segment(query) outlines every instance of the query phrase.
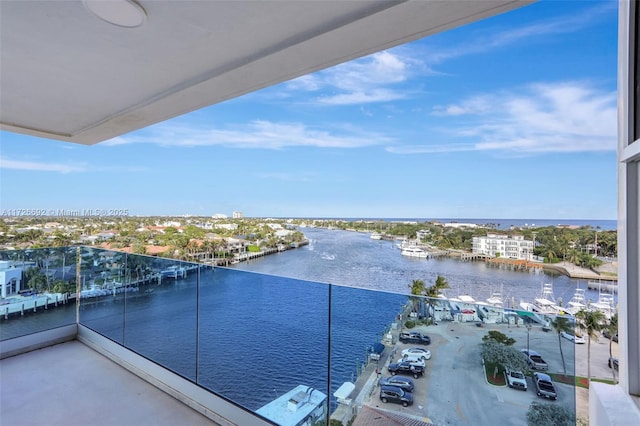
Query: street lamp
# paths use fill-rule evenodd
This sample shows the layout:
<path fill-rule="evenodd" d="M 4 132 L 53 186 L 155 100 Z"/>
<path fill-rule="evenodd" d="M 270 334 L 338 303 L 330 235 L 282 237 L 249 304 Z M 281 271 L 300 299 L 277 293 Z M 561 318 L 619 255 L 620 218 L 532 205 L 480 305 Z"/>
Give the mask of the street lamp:
<path fill-rule="evenodd" d="M 526 324 L 527 336 L 527 354 L 529 354 L 529 335 L 531 328 L 531 324 L 529 323 Z"/>

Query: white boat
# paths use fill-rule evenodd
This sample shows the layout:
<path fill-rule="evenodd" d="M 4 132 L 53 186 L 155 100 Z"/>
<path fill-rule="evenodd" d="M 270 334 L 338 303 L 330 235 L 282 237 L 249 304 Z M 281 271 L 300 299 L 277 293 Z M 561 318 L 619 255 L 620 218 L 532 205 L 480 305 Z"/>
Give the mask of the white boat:
<path fill-rule="evenodd" d="M 613 295 L 604 292 L 600 292 L 599 298 L 597 302 L 591 304 L 590 307 L 594 309 L 598 310 L 604 314 L 607 319 L 609 319 L 614 315 L 616 311 L 615 306 L 615 301 Z"/>
<path fill-rule="evenodd" d="M 497 307 L 502 307 L 504 303 L 503 297 L 501 292 L 493 292 L 491 296 L 485 300 L 492 306 Z"/>
<path fill-rule="evenodd" d="M 429 253 L 420 248 L 416 246 L 411 247 L 407 246 L 408 247 L 403 247 L 401 251 L 401 254 L 405 256 L 419 258 L 427 258 L 429 254 Z"/>
<path fill-rule="evenodd" d="M 380 240 L 382 239 L 382 235 L 378 233 L 374 233 L 370 235 L 370 238 L 376 240 Z"/>
<path fill-rule="evenodd" d="M 551 283 L 544 283 L 542 291 L 541 296 L 534 300 L 534 310 L 546 314 L 557 314 L 559 311 L 559 306 L 557 305 L 553 291 L 553 287 Z"/>
<path fill-rule="evenodd" d="M 579 310 L 587 309 L 587 302 L 585 296 L 585 289 L 576 288 L 576 290 L 571 300 L 567 304 L 566 311 L 574 316 Z"/>

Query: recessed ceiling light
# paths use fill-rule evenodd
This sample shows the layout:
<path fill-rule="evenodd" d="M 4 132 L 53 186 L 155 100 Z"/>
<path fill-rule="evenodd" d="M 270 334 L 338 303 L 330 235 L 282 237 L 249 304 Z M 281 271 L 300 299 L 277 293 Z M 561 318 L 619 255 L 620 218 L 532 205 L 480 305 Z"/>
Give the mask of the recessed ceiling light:
<path fill-rule="evenodd" d="M 146 20 L 146 12 L 140 5 L 132 0 L 83 0 L 85 7 L 93 14 L 100 19 L 106 22 L 120 27 L 133 28 L 141 26 Z"/>

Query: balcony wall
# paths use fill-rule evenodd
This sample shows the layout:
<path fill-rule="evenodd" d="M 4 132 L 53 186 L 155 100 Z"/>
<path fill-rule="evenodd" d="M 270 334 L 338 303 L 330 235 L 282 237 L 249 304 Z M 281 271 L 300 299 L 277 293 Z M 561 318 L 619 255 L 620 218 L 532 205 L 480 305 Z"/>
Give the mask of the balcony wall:
<path fill-rule="evenodd" d="M 437 424 L 494 424 L 509 418 L 512 424 L 527 424 L 527 411 L 534 402 L 565 408 L 572 416 L 576 413 L 575 364 L 575 345 L 547 326 L 555 317 L 481 304 L 373 291 L 137 255 L 84 247 L 74 248 L 0 252 L 0 259 L 12 259 L 16 265 L 32 265 L 50 279 L 40 286 L 52 298 L 54 282 L 62 289 L 60 280 L 75 286 L 75 293 L 57 295 L 66 302 L 8 314 L 0 322 L 3 347 L 15 339 L 75 323 L 100 335 L 109 351 L 132 352 L 157 368 L 172 373 L 200 389 L 227 401 L 239 410 L 277 424 L 295 424 L 308 415 L 324 423 L 331 416 L 348 422 L 362 404 L 413 418 L 427 418 Z M 557 402 L 538 398 L 532 377 L 521 352 L 518 358 L 528 376 L 526 392 L 507 388 L 502 365 L 481 357 L 481 343 L 489 331 L 498 331 L 513 340 L 512 348 L 536 350 L 544 357 L 557 391 Z M 404 348 L 419 347 L 430 350 L 424 375 L 414 380 L 413 406 L 380 402 L 378 380 L 389 375 L 388 365 L 401 359 Z M 416 331 L 430 336 L 430 345 L 398 341 L 401 332 Z M 337 398 L 334 394 L 346 381 L 355 384 L 354 392 Z M 380 358 L 370 356 L 370 347 L 381 341 L 385 346 Z M 570 327 L 574 326 L 571 317 L 564 318 Z M 19 295 L 6 299 L 16 304 Z"/>

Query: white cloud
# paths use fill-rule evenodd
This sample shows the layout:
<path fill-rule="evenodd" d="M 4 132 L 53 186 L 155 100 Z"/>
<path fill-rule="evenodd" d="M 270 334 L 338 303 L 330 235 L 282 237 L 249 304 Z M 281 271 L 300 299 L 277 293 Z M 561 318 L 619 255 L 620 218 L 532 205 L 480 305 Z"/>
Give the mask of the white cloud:
<path fill-rule="evenodd" d="M 332 93 L 312 98 L 311 102 L 326 105 L 344 105 L 385 102 L 406 98 L 408 94 L 406 88 L 400 85 L 409 79 L 414 69 L 422 66 L 418 60 L 388 51 L 382 51 L 363 58 L 348 62 L 314 74 L 296 79 L 287 84 L 286 89 L 294 91 L 304 90 L 312 92 L 324 90 Z"/>
<path fill-rule="evenodd" d="M 446 144 L 399 146 L 388 148 L 389 152 L 404 154 L 473 151 L 498 151 L 520 155 L 551 152 L 585 152 L 612 151 L 616 150 L 617 130 L 617 116 L 616 93 L 600 91 L 585 83 L 576 82 L 534 84 L 513 92 L 505 92 L 463 100 L 458 104 L 434 107 L 434 116 L 450 116 L 456 119 L 455 123 L 440 123 L 452 142 Z"/>
<path fill-rule="evenodd" d="M 0 168 L 5 169 L 32 171 L 53 172 L 67 174 L 67 173 L 86 172 L 88 169 L 86 164 L 69 164 L 51 163 L 31 161 L 12 160 L 5 157 L 0 157 Z"/>
<path fill-rule="evenodd" d="M 0 169 L 8 169 L 30 171 L 50 172 L 66 174 L 71 173 L 102 172 L 142 172 L 150 170 L 145 167 L 136 166 L 132 167 L 119 165 L 115 166 L 92 166 L 88 163 L 66 164 L 46 162 L 35 161 L 15 160 L 4 157 L 0 157 Z"/>
<path fill-rule="evenodd" d="M 386 102 L 405 98 L 408 96 L 405 93 L 383 89 L 374 89 L 368 92 L 362 91 L 345 93 L 331 96 L 322 96 L 315 99 L 319 104 L 328 105 L 347 105 L 371 103 L 382 102 Z"/>
<path fill-rule="evenodd" d="M 311 128 L 301 123 L 278 123 L 262 120 L 257 120 L 244 125 L 226 129 L 206 129 L 177 124 L 161 124 L 142 132 L 105 142 L 103 145 L 118 145 L 126 143 L 151 143 L 166 146 L 183 146 L 187 147 L 208 146 L 222 146 L 234 148 L 273 149 L 281 149 L 291 147 L 342 148 L 355 148 L 390 143 L 391 139 L 381 135 L 350 128 L 331 131 L 317 128 Z"/>

